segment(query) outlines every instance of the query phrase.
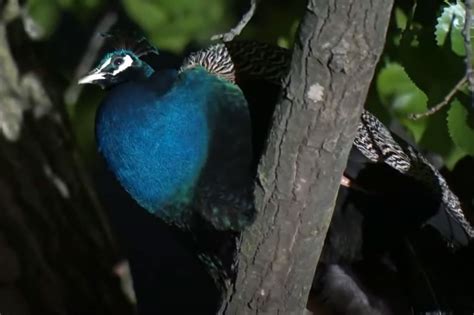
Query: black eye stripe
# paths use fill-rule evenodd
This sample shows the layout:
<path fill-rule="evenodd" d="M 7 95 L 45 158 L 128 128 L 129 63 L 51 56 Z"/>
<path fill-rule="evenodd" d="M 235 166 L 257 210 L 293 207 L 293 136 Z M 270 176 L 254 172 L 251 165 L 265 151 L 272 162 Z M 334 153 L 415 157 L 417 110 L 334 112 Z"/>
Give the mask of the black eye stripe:
<path fill-rule="evenodd" d="M 113 65 L 117 66 L 121 66 L 119 65 L 123 64 L 124 61 L 123 58 L 119 58 L 121 57 L 117 58 L 113 61 Z"/>

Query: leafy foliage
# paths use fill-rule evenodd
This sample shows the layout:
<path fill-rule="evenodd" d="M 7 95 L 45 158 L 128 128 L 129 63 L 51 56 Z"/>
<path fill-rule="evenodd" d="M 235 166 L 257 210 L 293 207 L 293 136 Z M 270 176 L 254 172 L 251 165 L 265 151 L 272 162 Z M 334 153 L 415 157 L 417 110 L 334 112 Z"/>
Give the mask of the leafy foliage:
<path fill-rule="evenodd" d="M 30 0 L 27 7 L 29 14 L 33 19 L 39 27 L 40 31 L 39 32 L 41 37 L 46 36 L 52 33 L 55 29 L 60 17 L 61 7 L 56 1 L 52 0 L 47 0 L 43 1 L 39 0 Z"/>
<path fill-rule="evenodd" d="M 401 65 L 396 63 L 389 63 L 381 69 L 378 75 L 376 84 L 382 104 L 388 108 L 412 134 L 416 141 L 420 140 L 427 126 L 427 120 L 414 121 L 408 118 L 409 114 L 415 112 L 422 112 L 427 110 L 427 96 L 415 85 Z"/>
<path fill-rule="evenodd" d="M 376 88 L 380 103 L 391 113 L 391 120 L 396 120 L 404 126 L 420 147 L 439 154 L 449 168 L 454 167 L 457 161 L 467 154 L 473 154 L 472 145 L 474 138 L 466 119 L 469 110 L 469 97 L 461 98 L 450 105 L 455 108 L 446 108 L 426 118 L 414 121 L 409 118 L 409 114 L 423 112 L 443 101 L 448 94 L 465 75 L 465 53 L 462 32 L 464 24 L 464 5 L 460 2 L 454 3 L 419 2 L 409 5 L 395 7 L 394 18 L 387 39 L 387 46 L 384 56 L 385 60 L 390 60 L 385 66 L 381 67 L 377 75 Z"/>
<path fill-rule="evenodd" d="M 78 17 L 86 17 L 94 13 L 99 8 L 103 1 L 101 0 L 28 0 L 26 8 L 28 13 L 36 23 L 36 27 L 39 31 L 38 37 L 42 38 L 46 38 L 53 34 L 56 30 L 64 13 L 74 14 Z"/>
<path fill-rule="evenodd" d="M 463 150 L 470 155 L 474 155 L 474 131 L 472 123 L 472 116 L 470 116 L 468 111 L 466 107 L 457 99 L 450 104 L 450 108 L 448 112 L 447 121 L 448 126 L 451 138 L 457 146 Z"/>
<path fill-rule="evenodd" d="M 162 47 L 176 51 L 180 51 L 188 44 L 191 39 L 203 40 L 208 38 L 220 28 L 218 27 L 223 27 L 223 22 L 225 19 L 225 2 L 220 0 L 208 0 L 205 5 L 199 1 L 180 0 L 168 1 L 146 1 L 124 0 L 123 5 L 129 16 L 148 33 L 151 39 Z"/>
<path fill-rule="evenodd" d="M 463 4 L 459 1 L 455 4 L 452 4 L 445 6 L 437 20 L 438 21 L 435 32 L 437 44 L 441 46 L 445 44 L 447 36 L 449 36 L 452 51 L 461 56 L 465 56 L 465 52 L 464 41 L 462 33 L 465 21 L 465 9 Z M 474 34 L 474 31 L 471 31 L 471 38 Z"/>

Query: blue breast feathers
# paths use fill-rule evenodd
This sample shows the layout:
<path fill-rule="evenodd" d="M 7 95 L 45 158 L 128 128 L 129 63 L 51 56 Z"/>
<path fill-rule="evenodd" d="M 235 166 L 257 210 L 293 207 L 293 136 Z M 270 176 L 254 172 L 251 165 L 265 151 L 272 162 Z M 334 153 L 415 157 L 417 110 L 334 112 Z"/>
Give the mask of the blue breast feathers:
<path fill-rule="evenodd" d="M 192 201 L 195 186 L 207 158 L 209 147 L 209 127 L 211 114 L 209 109 L 206 87 L 213 84 L 206 84 L 206 80 L 216 80 L 203 70 L 196 69 L 179 75 L 174 71 L 164 71 L 156 73 L 144 82 L 140 81 L 124 83 L 112 89 L 98 111 L 96 122 L 96 136 L 99 148 L 110 167 L 124 187 L 141 206 L 167 220 L 174 220 L 183 214 L 178 210 Z M 174 208 L 173 212 L 161 213 L 170 206 Z M 197 85 L 202 88 L 192 88 Z"/>

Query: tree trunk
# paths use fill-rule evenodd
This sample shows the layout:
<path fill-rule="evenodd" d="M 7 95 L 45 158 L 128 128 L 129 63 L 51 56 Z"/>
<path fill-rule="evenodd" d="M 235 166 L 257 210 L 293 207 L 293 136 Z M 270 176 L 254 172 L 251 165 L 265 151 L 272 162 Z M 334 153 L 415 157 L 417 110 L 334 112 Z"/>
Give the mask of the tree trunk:
<path fill-rule="evenodd" d="M 83 171 L 80 167 L 72 139 L 59 103 L 52 100 L 37 73 L 32 72 L 33 65 L 22 67 L 21 74 L 17 63 L 12 54 L 6 24 L 20 23 L 20 10 L 15 0 L 0 4 L 0 314 L 11 315 L 34 314 L 133 314 L 133 308 L 121 288 L 119 279 L 113 269 L 119 257 L 117 248 L 103 213 L 90 190 Z M 31 54 L 31 43 L 26 36 L 21 43 L 21 51 Z"/>
<path fill-rule="evenodd" d="M 331 218 L 339 185 L 356 132 L 356 128 L 377 62 L 382 52 L 391 11 L 392 1 L 348 0 L 336 0 L 324 1 L 308 0 L 306 13 L 302 20 L 293 53 L 291 69 L 274 116 L 274 120 L 266 151 L 259 167 L 259 176 L 256 191 L 257 207 L 260 211 L 257 221 L 243 235 L 239 252 L 239 266 L 235 285 L 230 291 L 221 310 L 223 314 L 296 314 L 304 311 L 315 270 Z"/>

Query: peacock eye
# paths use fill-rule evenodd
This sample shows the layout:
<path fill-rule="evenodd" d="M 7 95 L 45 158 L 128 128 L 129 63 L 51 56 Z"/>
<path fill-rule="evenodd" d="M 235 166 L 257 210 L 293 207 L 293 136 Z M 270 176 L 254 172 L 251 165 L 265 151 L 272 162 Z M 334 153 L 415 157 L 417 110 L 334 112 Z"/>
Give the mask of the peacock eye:
<path fill-rule="evenodd" d="M 121 66 L 119 65 L 123 64 L 123 60 L 122 58 L 118 58 L 113 61 L 114 66 Z"/>

